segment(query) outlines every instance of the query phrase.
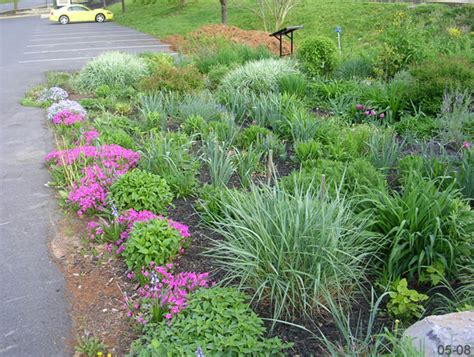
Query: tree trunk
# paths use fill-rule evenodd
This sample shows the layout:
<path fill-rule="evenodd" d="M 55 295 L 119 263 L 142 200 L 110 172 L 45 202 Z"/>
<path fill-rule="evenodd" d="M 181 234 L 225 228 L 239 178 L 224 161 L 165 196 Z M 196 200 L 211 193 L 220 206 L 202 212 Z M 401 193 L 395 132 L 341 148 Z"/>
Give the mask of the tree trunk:
<path fill-rule="evenodd" d="M 220 0 L 221 8 L 221 20 L 222 24 L 227 25 L 227 0 Z"/>
<path fill-rule="evenodd" d="M 14 13 L 16 14 L 18 10 L 18 0 L 14 0 Z"/>

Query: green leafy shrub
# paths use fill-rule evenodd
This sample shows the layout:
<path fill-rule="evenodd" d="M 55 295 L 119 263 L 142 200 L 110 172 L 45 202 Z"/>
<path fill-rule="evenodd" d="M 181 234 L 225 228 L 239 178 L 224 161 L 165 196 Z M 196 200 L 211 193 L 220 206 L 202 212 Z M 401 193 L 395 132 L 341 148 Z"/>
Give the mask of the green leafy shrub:
<path fill-rule="evenodd" d="M 417 139 L 423 140 L 427 140 L 431 138 L 435 135 L 438 130 L 438 124 L 432 117 L 426 116 L 403 116 L 399 122 L 395 123 L 394 127 L 397 132 L 402 135 L 410 135 Z"/>
<path fill-rule="evenodd" d="M 85 65 L 79 73 L 74 83 L 77 88 L 81 91 L 92 92 L 102 85 L 108 85 L 112 87 L 129 86 L 134 86 L 147 74 L 148 70 L 147 66 L 143 59 L 131 54 L 116 52 L 106 52 L 93 59 Z"/>
<path fill-rule="evenodd" d="M 237 141 L 240 147 L 244 148 L 248 148 L 256 143 L 259 138 L 264 137 L 271 132 L 267 128 L 261 127 L 257 125 L 252 125 L 240 131 Z"/>
<path fill-rule="evenodd" d="M 179 253 L 184 244 L 183 237 L 177 229 L 170 226 L 167 220 L 159 218 L 148 221 L 135 223 L 129 237 L 126 242 L 125 249 L 122 254 L 126 262 L 128 269 L 132 271 L 140 271 L 141 267 L 148 266 L 152 261 L 159 266 L 167 264 L 174 260 Z"/>
<path fill-rule="evenodd" d="M 441 106 L 443 99 L 443 95 L 446 90 L 452 91 L 457 90 L 471 90 L 474 86 L 474 64 L 466 58 L 457 56 L 436 56 L 422 62 L 418 65 L 412 67 L 410 71 L 415 80 L 411 98 L 415 105 L 422 108 L 423 112 L 430 114 L 434 114 L 438 112 Z"/>
<path fill-rule="evenodd" d="M 337 57 L 336 56 L 336 46 L 329 39 L 322 37 L 314 37 L 309 37 L 303 40 L 299 46 L 298 49 L 297 55 L 305 70 L 310 76 L 315 77 L 322 75 L 327 75 L 335 70 Z"/>
<path fill-rule="evenodd" d="M 441 265 L 448 279 L 456 276 L 456 261 L 462 260 L 469 256 L 474 232 L 474 213 L 465 202 L 461 201 L 459 191 L 451 185 L 443 191 L 439 191 L 436 183 L 422 177 L 413 171 L 405 181 L 401 192 L 374 192 L 368 196 L 364 203 L 370 207 L 366 211 L 374 216 L 374 220 L 370 229 L 384 237 L 382 247 L 378 254 L 383 263 L 382 271 L 385 276 L 396 278 L 406 276 L 410 278 L 421 275 L 427 267 L 433 267 Z"/>
<path fill-rule="evenodd" d="M 219 216 L 213 216 L 212 228 L 223 237 L 213 241 L 213 245 L 208 253 L 227 274 L 228 279 L 239 279 L 242 288 L 254 292 L 254 299 L 270 304 L 273 319 L 292 318 L 303 315 L 309 316 L 325 303 L 325 292 L 342 303 L 349 292 L 355 290 L 355 284 L 363 279 L 364 260 L 372 250 L 372 243 L 362 235 L 362 224 L 354 217 L 341 197 L 333 199 L 320 199 L 309 190 L 296 189 L 292 194 L 279 187 L 251 186 L 250 192 L 227 192 L 228 196 Z"/>
<path fill-rule="evenodd" d="M 419 293 L 416 290 L 408 288 L 407 280 L 404 278 L 397 281 L 392 285 L 394 290 L 389 292 L 389 300 L 387 304 L 387 308 L 389 312 L 394 318 L 398 318 L 407 322 L 413 320 L 414 318 L 419 319 L 423 314 L 425 310 L 422 302 L 428 299 L 427 295 Z"/>
<path fill-rule="evenodd" d="M 249 62 L 229 72 L 222 80 L 219 90 L 225 92 L 234 93 L 244 91 L 250 91 L 256 93 L 278 92 L 278 83 L 280 78 L 293 73 L 297 73 L 294 63 L 288 60 L 276 59 L 264 59 L 262 60 Z"/>
<path fill-rule="evenodd" d="M 132 354 L 145 357 L 173 355 L 180 356 L 189 356 L 195 355 L 199 348 L 205 356 L 211 356 L 225 355 L 232 356 L 284 356 L 283 351 L 292 345 L 283 343 L 277 338 L 264 338 L 265 330 L 262 320 L 254 313 L 246 302 L 246 296 L 232 288 L 199 289 L 191 295 L 188 301 L 188 305 L 184 311 L 174 317 L 171 324 L 164 322 L 157 324 L 147 324 L 144 328 L 144 337 L 132 344 Z"/>
<path fill-rule="evenodd" d="M 111 185 L 110 193 L 114 203 L 120 211 L 132 208 L 137 211 L 146 210 L 156 213 L 162 213 L 166 211 L 167 206 L 171 204 L 173 196 L 168 185 L 164 179 L 151 173 L 137 169 L 135 169 L 124 174 Z"/>
<path fill-rule="evenodd" d="M 212 66 L 207 75 L 207 87 L 214 90 L 215 89 L 219 86 L 222 80 L 231 70 L 235 68 L 234 66 L 221 65 Z"/>
<path fill-rule="evenodd" d="M 143 79 L 140 83 L 140 87 L 143 91 L 150 92 L 164 90 L 168 90 L 182 92 L 188 92 L 194 90 L 204 88 L 204 78 L 197 68 L 191 65 L 187 65 L 182 67 L 164 65 L 162 66 L 156 66 L 153 70 L 150 76 Z"/>

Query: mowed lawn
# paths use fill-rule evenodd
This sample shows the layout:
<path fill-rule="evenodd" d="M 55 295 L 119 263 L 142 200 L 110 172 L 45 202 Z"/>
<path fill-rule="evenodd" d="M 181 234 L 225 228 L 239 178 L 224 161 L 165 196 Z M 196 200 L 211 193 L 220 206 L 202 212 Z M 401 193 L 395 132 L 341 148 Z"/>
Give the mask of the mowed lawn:
<path fill-rule="evenodd" d="M 372 3 L 364 2 L 342 1 L 309 0 L 302 2 L 290 14 L 286 21 L 286 25 L 304 25 L 304 29 L 296 32 L 296 38 L 313 34 L 320 34 L 336 39 L 335 26 L 342 26 L 343 46 L 356 49 L 369 48 L 374 40 L 381 31 L 383 25 L 393 20 L 409 8 L 410 4 Z M 207 24 L 220 23 L 220 5 L 218 0 L 202 0 L 189 2 L 186 6 L 180 7 L 168 2 L 161 2 L 145 6 L 138 1 L 126 0 L 126 12 L 122 15 L 120 3 L 111 7 L 115 14 L 115 20 L 119 23 L 162 38 L 174 34 L 185 34 Z M 238 3 L 230 2 L 229 7 L 229 25 L 234 25 L 244 29 L 264 30 L 263 23 L 251 9 L 252 3 L 248 1 Z"/>

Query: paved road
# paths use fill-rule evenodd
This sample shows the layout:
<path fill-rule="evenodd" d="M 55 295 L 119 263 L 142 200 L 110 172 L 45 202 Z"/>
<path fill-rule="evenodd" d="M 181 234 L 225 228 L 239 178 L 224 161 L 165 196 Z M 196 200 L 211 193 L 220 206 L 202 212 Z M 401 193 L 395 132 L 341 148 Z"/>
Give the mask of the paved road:
<path fill-rule="evenodd" d="M 28 9 L 40 7 L 45 6 L 52 5 L 52 0 L 19 0 L 18 5 L 18 10 Z M 13 2 L 12 0 L 11 2 L 2 4 L 0 4 L 0 13 L 8 11 L 12 11 L 14 9 Z"/>
<path fill-rule="evenodd" d="M 51 179 L 43 164 L 43 156 L 52 149 L 52 139 L 50 131 L 46 128 L 43 109 L 21 107 L 19 102 L 28 88 L 44 82 L 46 70 L 77 70 L 89 59 L 104 51 L 115 50 L 135 52 L 150 51 L 168 51 L 167 47 L 150 37 L 111 23 L 72 24 L 65 26 L 50 23 L 37 17 L 0 20 L 0 199 L 0 356 L 23 356 L 46 357 L 71 355 L 65 344 L 70 337 L 71 324 L 68 314 L 68 308 L 63 277 L 49 256 L 47 245 L 56 209 L 53 193 L 43 185 Z"/>

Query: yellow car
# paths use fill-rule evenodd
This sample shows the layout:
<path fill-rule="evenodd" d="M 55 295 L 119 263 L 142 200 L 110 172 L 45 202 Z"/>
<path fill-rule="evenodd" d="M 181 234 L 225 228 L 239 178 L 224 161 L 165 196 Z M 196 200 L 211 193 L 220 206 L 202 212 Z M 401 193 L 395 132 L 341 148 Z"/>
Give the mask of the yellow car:
<path fill-rule="evenodd" d="M 62 7 L 51 11 L 49 16 L 49 20 L 65 25 L 71 22 L 84 22 L 95 21 L 101 23 L 107 20 L 112 20 L 113 16 L 113 13 L 109 11 L 102 8 L 92 10 L 85 6 L 76 4 Z"/>

